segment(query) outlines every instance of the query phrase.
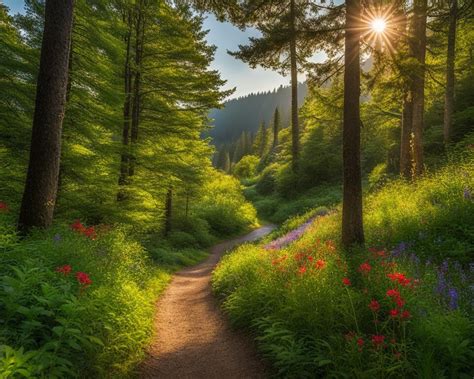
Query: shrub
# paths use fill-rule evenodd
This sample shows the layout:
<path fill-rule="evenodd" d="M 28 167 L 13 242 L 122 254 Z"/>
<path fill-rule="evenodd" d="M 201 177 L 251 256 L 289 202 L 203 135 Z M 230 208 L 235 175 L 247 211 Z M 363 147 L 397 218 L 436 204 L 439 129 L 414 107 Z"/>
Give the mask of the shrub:
<path fill-rule="evenodd" d="M 241 179 L 246 179 L 251 178 L 255 176 L 257 171 L 257 167 L 261 159 L 257 156 L 251 155 L 246 155 L 234 166 L 232 174 Z"/>
<path fill-rule="evenodd" d="M 278 165 L 274 164 L 264 169 L 260 177 L 260 178 L 255 187 L 257 192 L 262 195 L 269 195 L 273 193 L 276 189 L 276 178 L 277 166 Z"/>
<path fill-rule="evenodd" d="M 167 253 L 174 258 L 169 265 L 163 264 L 160 269 L 154 266 L 143 246 L 130 235 L 130 229 L 118 226 L 93 228 L 97 236 L 88 233 L 92 228 L 79 228 L 79 223 L 74 223 L 74 231 L 68 227 L 56 226 L 47 232 L 37 231 L 27 238 L 20 241 L 16 238 L 9 214 L 0 214 L 1 245 L 0 264 L 0 377 L 129 377 L 138 362 L 143 359 L 144 349 L 152 334 L 152 323 L 156 296 L 162 291 L 170 278 L 169 270 L 183 264 L 194 263 L 207 254 L 193 250 L 186 250 L 176 254 Z"/>

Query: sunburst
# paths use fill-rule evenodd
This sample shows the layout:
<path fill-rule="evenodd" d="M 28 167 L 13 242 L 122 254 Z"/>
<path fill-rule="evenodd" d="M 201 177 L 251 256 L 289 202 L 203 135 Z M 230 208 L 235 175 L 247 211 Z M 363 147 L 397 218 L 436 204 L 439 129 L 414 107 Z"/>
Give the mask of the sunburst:
<path fill-rule="evenodd" d="M 387 50 L 391 53 L 395 51 L 394 44 L 404 32 L 405 33 L 404 29 L 406 21 L 403 15 L 403 12 L 394 5 L 383 7 L 370 6 L 364 9 L 362 20 L 362 26 L 363 30 L 362 37 L 363 41 L 372 48 L 380 51 L 383 50 Z"/>

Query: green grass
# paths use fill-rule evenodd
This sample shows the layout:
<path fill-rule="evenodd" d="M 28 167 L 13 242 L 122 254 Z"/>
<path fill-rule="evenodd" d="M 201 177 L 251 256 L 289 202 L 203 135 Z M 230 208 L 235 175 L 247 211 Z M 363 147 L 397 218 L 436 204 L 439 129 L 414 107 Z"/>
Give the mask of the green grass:
<path fill-rule="evenodd" d="M 259 218 L 266 221 L 277 224 L 281 224 L 293 217 L 301 216 L 311 211 L 315 208 L 322 207 L 329 208 L 338 204 L 341 200 L 341 190 L 340 186 L 332 186 L 326 185 L 317 187 L 294 199 L 286 199 L 276 194 L 264 196 L 259 194 L 254 187 L 248 187 L 243 191 L 248 200 L 252 201 L 258 213 Z"/>
<path fill-rule="evenodd" d="M 183 266 L 195 264 L 206 257 L 208 253 L 195 249 L 174 249 L 165 243 L 160 246 L 151 238 L 144 245 L 130 234 L 130 229 L 123 227 L 109 227 L 99 231 L 97 240 L 92 240 L 66 227 L 57 226 L 47 232 L 38 232 L 23 240 L 19 240 L 12 231 L 10 215 L 0 214 L 1 235 L 0 244 L 0 359 L 0 377 L 99 377 L 110 378 L 131 377 L 136 366 L 144 358 L 144 350 L 152 335 L 152 324 L 156 299 L 168 283 L 173 272 Z M 92 279 L 92 285 L 82 287 L 75 278 L 75 272 L 84 272 Z M 69 264 L 73 271 L 67 275 L 57 272 L 57 268 Z"/>
<path fill-rule="evenodd" d="M 253 329 L 261 351 L 271 361 L 276 376 L 288 378 L 344 377 L 369 378 L 469 378 L 473 371 L 474 344 L 473 295 L 474 273 L 467 268 L 473 261 L 474 227 L 474 203 L 468 194 L 474 190 L 474 163 L 471 150 L 464 159 L 413 183 L 397 180 L 390 182 L 378 191 L 365 196 L 364 217 L 368 248 L 345 253 L 339 245 L 341 216 L 339 211 L 317 219 L 300 240 L 281 250 L 266 250 L 263 245 L 244 245 L 223 259 L 213 276 L 213 289 L 223 300 L 223 307 L 236 326 Z M 386 275 L 401 272 L 410 282 L 402 284 Z M 307 219 L 308 215 L 291 220 L 283 229 L 288 230 Z M 389 252 L 403 242 L 406 247 L 399 258 Z M 401 301 L 397 305 L 396 298 L 386 296 L 389 289 L 398 289 Z M 375 299 L 381 308 L 374 313 L 368 306 Z M 363 274 L 360 267 L 367 262 L 371 270 Z M 349 287 L 342 283 L 346 276 L 353 282 Z M 384 336 L 384 343 L 379 345 L 375 336 Z M 400 313 L 392 318 L 389 311 L 396 309 Z M 405 311 L 410 312 L 405 320 L 399 316 Z M 317 268 L 318 259 L 323 267 Z"/>

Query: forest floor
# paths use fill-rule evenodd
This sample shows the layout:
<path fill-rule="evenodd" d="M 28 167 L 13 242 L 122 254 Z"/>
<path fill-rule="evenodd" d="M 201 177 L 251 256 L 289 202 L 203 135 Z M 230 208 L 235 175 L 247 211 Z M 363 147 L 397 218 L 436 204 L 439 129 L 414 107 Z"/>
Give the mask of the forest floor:
<path fill-rule="evenodd" d="M 217 301 L 213 296 L 210 283 L 212 271 L 226 252 L 243 243 L 258 240 L 272 231 L 274 226 L 264 226 L 244 236 L 218 244 L 211 249 L 211 255 L 205 262 L 177 273 L 167 289 L 156 305 L 155 334 L 146 359 L 140 370 L 141 378 L 265 378 L 265 366 L 259 358 L 252 340 L 246 335 L 231 328 L 226 317 L 222 314 Z"/>

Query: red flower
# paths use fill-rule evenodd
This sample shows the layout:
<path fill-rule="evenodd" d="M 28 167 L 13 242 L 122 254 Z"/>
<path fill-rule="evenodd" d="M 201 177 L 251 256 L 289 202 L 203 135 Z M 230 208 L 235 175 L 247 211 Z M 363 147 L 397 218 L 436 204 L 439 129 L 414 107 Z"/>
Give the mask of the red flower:
<path fill-rule="evenodd" d="M 351 283 L 350 279 L 346 278 L 344 278 L 343 277 L 342 282 L 345 286 L 350 286 L 351 284 Z"/>
<path fill-rule="evenodd" d="M 397 304 L 398 309 L 399 308 L 403 308 L 404 304 L 405 306 L 405 301 L 400 297 L 398 297 L 394 299 L 396 304 Z"/>
<path fill-rule="evenodd" d="M 400 285 L 405 286 L 409 285 L 411 281 L 411 279 L 407 278 L 406 277 L 404 274 L 400 273 L 393 273 L 391 274 L 387 274 L 387 277 L 391 279 L 393 281 L 397 281 Z"/>
<path fill-rule="evenodd" d="M 380 305 L 378 301 L 376 300 L 372 300 L 369 305 L 369 308 L 374 312 L 376 312 L 380 310 Z"/>
<path fill-rule="evenodd" d="M 76 278 L 81 285 L 86 286 L 92 284 L 92 280 L 90 279 L 89 275 L 83 272 L 77 272 L 76 274 Z"/>
<path fill-rule="evenodd" d="M 72 269 L 71 265 L 64 265 L 56 268 L 56 272 L 61 273 L 66 276 L 67 275 L 71 273 Z"/>
<path fill-rule="evenodd" d="M 305 266 L 301 266 L 298 271 L 299 271 L 299 273 L 303 275 L 307 270 Z"/>
<path fill-rule="evenodd" d="M 294 258 L 295 258 L 295 260 L 299 261 L 303 259 L 304 259 L 305 255 L 302 253 L 297 253 Z"/>
<path fill-rule="evenodd" d="M 389 313 L 392 318 L 394 318 L 398 316 L 399 314 L 399 310 L 397 309 L 391 309 Z"/>
<path fill-rule="evenodd" d="M 315 268 L 320 269 L 324 268 L 326 264 L 327 263 L 323 260 L 319 259 L 320 260 L 317 260 L 315 264 Z"/>
<path fill-rule="evenodd" d="M 71 225 L 71 229 L 75 231 L 80 232 L 82 233 L 85 229 L 84 225 L 79 221 L 81 220 L 74 220 L 76 221 L 72 224 Z"/>
<path fill-rule="evenodd" d="M 364 274 L 366 274 L 370 272 L 372 268 L 370 264 L 367 262 L 363 262 L 359 267 L 359 271 Z"/>
<path fill-rule="evenodd" d="M 5 212 L 5 213 L 9 211 L 9 207 L 8 206 L 5 202 L 1 201 L 0 202 L 0 213 Z"/>
<path fill-rule="evenodd" d="M 400 296 L 400 292 L 396 289 L 388 289 L 386 293 L 388 297 L 397 298 L 401 297 Z"/>
<path fill-rule="evenodd" d="M 88 228 L 86 228 L 84 229 L 83 234 L 87 237 L 93 240 L 95 240 L 97 236 L 95 230 L 96 229 L 92 226 Z"/>
<path fill-rule="evenodd" d="M 357 341 L 357 345 L 360 347 L 358 348 L 362 348 L 364 346 L 364 342 L 363 338 L 358 338 Z"/>
<path fill-rule="evenodd" d="M 383 344 L 385 339 L 385 336 L 381 335 L 373 335 L 372 338 L 372 342 L 375 346 L 379 346 Z"/>
<path fill-rule="evenodd" d="M 406 320 L 410 318 L 411 316 L 410 312 L 406 310 L 402 312 L 401 317 L 402 319 Z"/>
<path fill-rule="evenodd" d="M 314 258 L 312 256 L 308 256 L 308 260 L 311 262 L 313 262 Z"/>

